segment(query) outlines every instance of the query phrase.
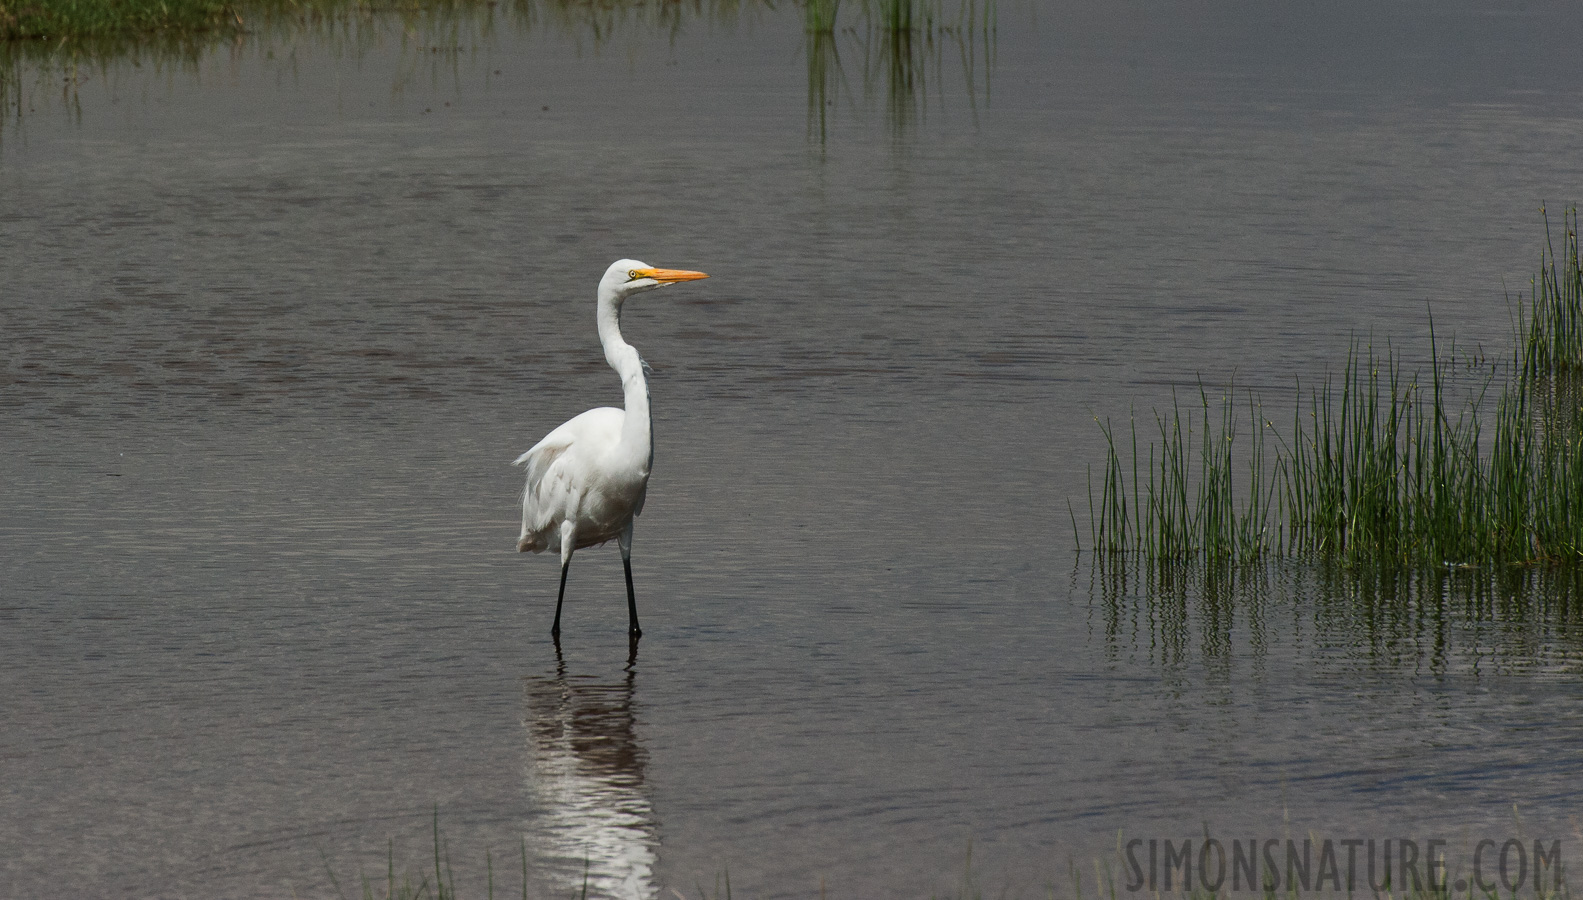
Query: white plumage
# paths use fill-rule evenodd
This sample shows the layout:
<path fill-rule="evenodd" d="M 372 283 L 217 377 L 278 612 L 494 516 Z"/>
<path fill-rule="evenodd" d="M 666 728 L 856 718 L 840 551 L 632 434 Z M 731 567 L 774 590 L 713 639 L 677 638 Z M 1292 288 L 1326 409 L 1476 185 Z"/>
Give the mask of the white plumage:
<path fill-rule="evenodd" d="M 541 552 L 556 547 L 561 553 L 562 571 L 552 636 L 559 638 L 561 609 L 570 559 L 575 550 L 618 539 L 622 553 L 629 603 L 629 630 L 633 638 L 640 636 L 630 566 L 633 520 L 642 510 L 653 457 L 649 399 L 642 358 L 620 333 L 620 311 L 631 295 L 669 284 L 709 277 L 700 272 L 654 268 L 636 260 L 624 259 L 611 264 L 598 288 L 597 324 L 606 360 L 622 379 L 625 409 L 599 408 L 582 413 L 557 428 L 514 461 L 527 468 L 519 551 Z"/>
<path fill-rule="evenodd" d="M 570 523 L 574 540 L 572 550 L 598 545 L 620 536 L 641 511 L 650 466 L 635 466 L 617 456 L 626 413 L 622 410 L 608 407 L 590 410 L 565 423 L 515 461 L 527 467 L 523 528 L 518 547 L 522 551 L 540 552 L 553 546 L 560 549 L 562 529 Z"/>

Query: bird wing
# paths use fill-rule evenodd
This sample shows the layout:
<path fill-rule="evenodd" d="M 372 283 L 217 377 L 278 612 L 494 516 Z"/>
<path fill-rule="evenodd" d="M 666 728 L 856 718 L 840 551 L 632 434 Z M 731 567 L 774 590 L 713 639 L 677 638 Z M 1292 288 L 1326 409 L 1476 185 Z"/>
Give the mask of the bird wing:
<path fill-rule="evenodd" d="M 620 434 L 623 411 L 611 408 L 599 408 L 586 411 L 562 424 L 514 461 L 513 465 L 526 465 L 526 497 L 533 498 L 539 496 L 542 482 L 556 460 L 573 449 L 580 441 L 589 442 L 593 448 L 618 439 Z"/>
<path fill-rule="evenodd" d="M 556 459 L 573 445 L 576 436 L 569 422 L 556 429 L 514 461 L 512 465 L 526 465 L 527 491 L 530 496 L 536 494 L 545 474 Z"/>

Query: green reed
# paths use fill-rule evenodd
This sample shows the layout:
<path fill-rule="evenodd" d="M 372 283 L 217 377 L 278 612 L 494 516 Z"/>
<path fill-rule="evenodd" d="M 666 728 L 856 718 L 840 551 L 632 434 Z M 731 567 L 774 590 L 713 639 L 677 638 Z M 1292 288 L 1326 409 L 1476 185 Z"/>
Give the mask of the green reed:
<path fill-rule="evenodd" d="M 1356 564 L 1398 563 L 1461 566 L 1583 561 L 1583 355 L 1575 212 L 1568 212 L 1565 258 L 1558 271 L 1553 252 L 1536 283 L 1531 319 L 1519 310 L 1516 359 L 1473 378 L 1455 370 L 1455 348 L 1442 358 L 1431 320 L 1429 372 L 1409 372 L 1395 348 L 1352 343 L 1341 372 L 1299 397 L 1288 439 L 1267 448 L 1257 400 L 1249 396 L 1250 441 L 1234 455 L 1238 417 L 1229 391 L 1216 410 L 1202 387 L 1197 409 L 1156 415 L 1159 439 L 1140 451 L 1136 423 L 1130 428 L 1130 454 L 1108 423 L 1102 423 L 1108 453 L 1097 494 L 1090 484 L 1091 547 L 1105 553 L 1137 553 L 1149 558 L 1250 560 L 1273 554 L 1338 558 Z M 1234 459 L 1241 457 L 1244 474 L 1236 477 Z"/>
<path fill-rule="evenodd" d="M 1564 211 L 1563 220 L 1565 232 L 1559 271 L 1547 215 L 1545 219 L 1546 245 L 1541 257 L 1538 276 L 1532 282 L 1531 319 L 1518 329 L 1525 331 L 1524 360 L 1531 378 L 1552 377 L 1558 374 L 1583 372 L 1583 270 L 1580 266 L 1577 209 Z"/>
<path fill-rule="evenodd" d="M 1169 415 L 1154 415 L 1159 441 L 1140 453 L 1137 420 L 1132 419 L 1125 437 L 1131 452 L 1125 456 L 1117 450 L 1117 434 L 1108 421 L 1100 424 L 1109 449 L 1097 507 L 1091 484 L 1090 501 L 1093 546 L 1109 551 L 1137 551 L 1150 558 L 1175 559 L 1201 555 L 1216 558 L 1242 558 L 1261 554 L 1269 545 L 1270 506 L 1275 485 L 1264 444 L 1265 423 L 1256 402 L 1249 396 L 1250 451 L 1244 455 L 1246 472 L 1239 474 L 1233 452 L 1238 434 L 1238 417 L 1231 393 L 1216 405 L 1201 384 L 1196 405 L 1186 410 L 1175 400 Z M 1246 484 L 1246 495 L 1238 494 L 1237 483 Z"/>

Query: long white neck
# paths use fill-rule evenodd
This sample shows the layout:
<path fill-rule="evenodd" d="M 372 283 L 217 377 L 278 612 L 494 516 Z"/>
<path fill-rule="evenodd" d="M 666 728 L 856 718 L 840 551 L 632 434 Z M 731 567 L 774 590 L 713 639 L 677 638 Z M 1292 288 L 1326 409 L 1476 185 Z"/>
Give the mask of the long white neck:
<path fill-rule="evenodd" d="M 620 304 L 608 294 L 601 292 L 598 305 L 598 331 L 607 361 L 620 377 L 623 385 L 625 418 L 619 447 L 622 453 L 641 465 L 646 474 L 652 463 L 652 428 L 648 389 L 641 359 L 637 350 L 623 339 L 620 330 Z"/>

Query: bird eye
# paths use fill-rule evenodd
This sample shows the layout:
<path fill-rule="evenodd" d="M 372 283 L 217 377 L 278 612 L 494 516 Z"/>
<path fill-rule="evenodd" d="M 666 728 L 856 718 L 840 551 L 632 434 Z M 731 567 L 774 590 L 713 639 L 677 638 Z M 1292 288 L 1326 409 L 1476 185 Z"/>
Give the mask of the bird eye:
<path fill-rule="evenodd" d="M 629 270 L 629 280 L 637 280 L 641 277 L 638 270 Z"/>

